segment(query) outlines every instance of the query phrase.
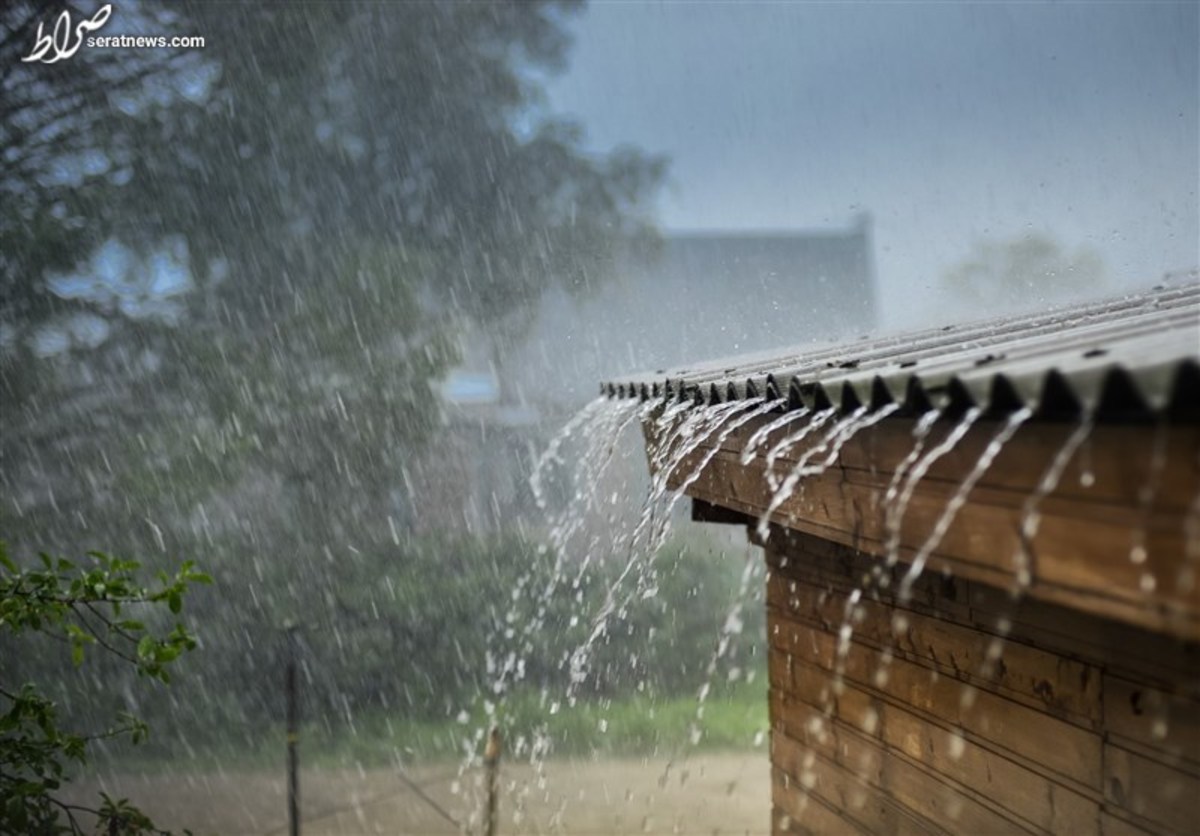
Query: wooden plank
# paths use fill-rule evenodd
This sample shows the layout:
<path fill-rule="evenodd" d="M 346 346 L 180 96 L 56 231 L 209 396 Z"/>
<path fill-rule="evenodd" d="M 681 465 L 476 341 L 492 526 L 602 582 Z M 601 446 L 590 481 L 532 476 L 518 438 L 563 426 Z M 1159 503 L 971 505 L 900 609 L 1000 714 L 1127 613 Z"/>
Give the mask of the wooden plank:
<path fill-rule="evenodd" d="M 841 819 L 848 820 L 853 829 L 874 833 L 910 833 L 914 834 L 945 833 L 937 824 L 915 814 L 902 803 L 872 783 L 863 772 L 848 769 L 827 751 L 817 751 L 781 733 L 773 737 L 773 760 L 783 780 L 777 791 L 790 793 L 796 800 L 793 807 L 802 822 L 813 803 L 803 804 L 803 799 L 812 799 L 839 812 Z"/>
<path fill-rule="evenodd" d="M 1095 832 L 1098 826 L 1099 799 L 1076 792 L 947 727 L 850 686 L 837 696 L 834 717 L 842 724 L 878 741 L 879 745 L 903 754 L 939 774 L 946 783 L 960 786 L 1004 809 L 1009 816 L 1025 820 L 1030 826 L 1054 833 Z M 796 694 L 795 699 L 781 694 L 774 708 L 784 726 L 806 721 L 822 703 L 810 703 L 806 694 Z M 798 715 L 793 707 L 795 701 L 808 704 Z"/>
<path fill-rule="evenodd" d="M 1100 790 L 1100 738 L 1095 734 L 997 694 L 942 675 L 936 670 L 899 658 L 882 667 L 879 653 L 852 640 L 844 660 L 844 677 L 848 682 L 938 718 L 988 742 L 991 747 L 1040 765 L 1084 786 Z M 821 630 L 776 616 L 769 617 L 768 633 L 773 646 L 793 656 L 795 665 L 805 661 L 821 669 L 826 679 L 834 670 L 837 637 Z M 793 682 L 800 682 L 800 676 L 794 673 Z"/>
<path fill-rule="evenodd" d="M 1140 566 L 1130 561 L 1130 513 L 1072 500 L 1049 499 L 1040 506 L 1041 524 L 1030 548 L 1032 578 L 1027 594 L 1200 640 L 1200 584 L 1179 585 L 1184 549 L 1182 520 L 1158 513 L 1148 517 L 1146 533 L 1149 555 Z M 955 518 L 929 562 L 929 570 L 943 570 L 1001 587 L 1015 586 L 1015 556 L 1022 550 L 1019 539 L 1021 498 L 977 489 Z M 771 516 L 775 522 L 882 556 L 887 537 L 880 508 L 886 481 L 881 475 L 873 485 L 850 481 L 840 469 L 810 479 Z M 688 492 L 701 499 L 757 516 L 766 511 L 771 493 L 761 474 L 725 454 L 718 454 Z M 921 482 L 908 507 L 901 532 L 901 560 L 910 560 L 942 515 L 949 497 L 947 487 Z M 1152 587 L 1143 579 L 1154 578 Z"/>
<path fill-rule="evenodd" d="M 1056 695 L 1071 695 L 1080 699 L 1070 710 L 1095 718 L 1094 695 L 1099 678 L 1087 674 L 1088 683 L 1079 683 L 1078 694 L 1069 687 L 1075 678 L 1104 668 L 1107 675 L 1171 695 L 1167 698 L 1180 705 L 1179 718 L 1171 724 L 1174 738 L 1194 716 L 1200 703 L 1200 645 L 1164 637 L 1131 626 L 1027 598 L 1014 602 L 1006 593 L 988 586 L 954 579 L 938 582 L 928 595 L 915 595 L 905 614 L 911 611 L 937 626 L 957 624 L 978 631 L 980 637 L 995 633 L 997 622 L 1004 620 L 1012 631 L 1002 657 L 1011 673 L 1030 667 L 1016 660 L 1049 656 L 1064 660 L 1066 674 L 1061 685 L 1050 679 Z M 787 568 L 779 568 L 782 554 L 768 549 L 767 560 L 773 570 L 768 579 L 768 605 L 795 613 L 797 605 L 815 605 L 814 597 L 826 596 L 821 622 L 825 627 L 834 622 L 826 613 L 830 610 L 840 618 L 840 603 L 851 588 L 851 580 L 873 559 L 820 539 L 793 533 L 787 542 L 788 554 L 794 558 Z M 856 628 L 860 638 L 881 645 L 870 635 L 875 620 L 870 617 Z M 864 600 L 868 608 L 890 607 L 891 601 L 883 596 L 877 602 L 869 594 Z M 1189 735 L 1186 748 L 1200 752 L 1200 740 Z M 1111 703 L 1112 687 L 1102 689 Z M 946 598 L 965 598 L 970 606 Z M 1139 739 L 1147 743 L 1145 728 Z"/>
<path fill-rule="evenodd" d="M 1104 582 L 1118 585 L 1107 593 L 1136 600 L 1200 600 L 1200 589 L 1181 597 L 1170 590 L 1183 556 L 1183 524 L 1179 516 L 1157 513 L 1144 518 L 1148 550 L 1146 563 L 1138 566 L 1131 561 L 1132 531 L 1144 522 L 1138 510 L 1050 497 L 1038 505 L 1042 520 L 1032 549 L 1036 567 L 1052 582 L 1089 590 Z M 847 476 L 839 470 L 810 479 L 773 516 L 784 526 L 800 520 L 828 528 L 851 528 L 879 554 L 887 538 L 881 502 L 889 481 L 881 476 Z M 1026 495 L 977 487 L 942 539 L 938 553 L 1011 575 L 1015 555 L 1021 550 L 1020 522 Z M 914 493 L 902 520 L 900 544 L 914 550 L 921 547 L 945 510 L 955 485 L 921 482 Z M 739 488 L 737 497 L 752 502 L 760 515 L 771 501 L 770 490 L 761 474 L 728 457 L 717 456 L 706 471 L 715 481 L 724 477 Z M 1148 596 L 1140 587 L 1141 576 L 1147 571 L 1162 579 L 1162 589 Z M 697 485 L 719 492 L 702 478 Z"/>
<path fill-rule="evenodd" d="M 768 676 L 770 688 L 785 691 L 791 690 L 792 685 L 791 678 L 792 660 L 790 655 L 776 648 L 770 647 L 768 651 Z"/>
<path fill-rule="evenodd" d="M 850 730 L 937 773 L 945 783 L 982 793 L 1010 817 L 1021 817 L 1030 827 L 1051 832 L 1179 832 L 1200 789 L 1200 700 L 1196 700 L 1196 646 L 1037 601 L 1025 600 L 1015 606 L 1002 592 L 955 580 L 951 590 L 971 603 L 939 608 L 933 588 L 922 612 L 903 610 L 915 635 L 927 640 L 893 649 L 897 656 L 882 687 L 872 676 L 892 632 L 892 602 L 886 597 L 864 599 L 865 619 L 858 624 L 846 663 L 846 679 L 839 690 L 832 685 L 837 636 L 848 593 L 869 561 L 838 545 L 794 534 L 768 552 L 768 627 L 773 655 L 787 660 L 789 676 L 771 694 L 773 725 L 792 735 L 819 741 L 819 729 L 804 724 L 821 718 L 828 739 L 839 729 Z M 1061 691 L 1075 702 L 1068 720 L 1087 725 L 1085 750 L 1057 762 L 1029 742 L 1040 740 L 1056 750 L 1064 747 L 1064 737 L 1053 729 L 1009 720 L 1007 729 L 990 707 L 989 731 L 964 723 L 965 733 L 956 735 L 954 703 L 937 694 L 932 674 L 959 689 L 964 679 L 980 686 L 973 707 L 1024 688 L 1041 680 L 1021 673 L 1026 669 L 1049 675 L 1062 663 Z M 1013 635 L 1024 640 L 1008 642 L 1003 657 L 1018 684 L 976 680 L 950 672 L 940 657 L 965 641 L 976 655 L 1001 614 L 1012 619 Z M 1099 766 L 1099 779 L 1080 773 L 1065 775 L 1071 761 Z M 913 698 L 912 688 L 934 692 L 933 700 Z M 1027 709 L 1053 713 L 1051 707 L 1024 700 Z M 874 654 L 874 661 L 856 662 L 858 653 Z M 901 661 L 917 666 L 905 673 Z"/>
<path fill-rule="evenodd" d="M 1120 735 L 1125 748 L 1139 747 L 1142 754 L 1165 764 L 1200 773 L 1200 703 L 1173 692 L 1154 687 L 1143 681 L 1132 681 L 1119 676 L 1104 674 L 1104 725 L 1111 735 Z"/>
<path fill-rule="evenodd" d="M 766 561 L 773 573 L 792 581 L 807 582 L 819 587 L 848 593 L 856 589 L 863 589 L 866 595 L 894 601 L 894 592 L 907 568 L 903 565 L 888 567 L 876 556 L 850 548 L 842 544 L 804 533 L 775 527 L 765 550 Z M 906 606 L 910 609 L 940 617 L 954 618 L 963 623 L 971 623 L 971 611 L 965 589 L 968 582 L 965 578 L 943 575 L 936 572 L 925 572 L 913 583 L 911 596 Z M 879 584 L 878 577 L 888 577 L 886 588 Z"/>
<path fill-rule="evenodd" d="M 1165 831 L 1136 823 L 1107 811 L 1102 810 L 1100 814 L 1099 831 L 1102 836 L 1146 836 L 1146 834 L 1156 834 L 1165 833 Z"/>
<path fill-rule="evenodd" d="M 1137 425 L 1097 425 L 1068 466 L 1055 494 L 1087 501 L 1139 507 L 1142 488 L 1149 484 L 1155 485 L 1154 507 L 1183 512 L 1199 486 L 1195 464 L 1200 453 L 1200 427 L 1165 424 L 1160 428 Z M 1036 486 L 1047 465 L 1057 454 L 1075 428 L 1068 424 L 1030 422 L 1024 425 L 1000 453 L 979 483 L 983 487 L 995 487 L 1026 494 Z M 857 433 L 840 449 L 836 465 L 843 469 L 890 475 L 912 450 L 914 419 L 891 418 Z M 951 451 L 932 464 L 926 479 L 957 484 L 973 466 L 1001 426 L 995 422 L 979 421 Z M 752 419 L 722 441 L 721 448 L 739 456 L 752 434 L 773 418 Z M 817 430 L 799 445 L 780 455 L 777 470 L 783 470 L 821 442 L 826 432 Z M 764 460 L 767 450 L 803 424 L 799 423 L 773 433 L 759 449 L 758 460 Z M 952 428 L 954 422 L 940 422 L 927 437 L 926 451 L 941 442 Z M 1162 471 L 1155 478 L 1152 465 L 1156 445 L 1162 445 Z"/>
<path fill-rule="evenodd" d="M 1068 480 L 1042 504 L 1044 523 L 1034 546 L 1041 576 L 1035 578 L 1031 594 L 1051 593 L 1051 599 L 1086 608 L 1089 596 L 1097 596 L 1104 613 L 1156 628 L 1200 636 L 1200 588 L 1182 562 L 1183 510 L 1200 487 L 1200 475 L 1194 452 L 1200 449 L 1200 428 L 1165 428 L 1162 442 L 1165 453 L 1157 479 L 1152 479 L 1150 450 L 1143 456 L 1128 456 L 1129 444 L 1158 444 L 1155 433 L 1139 429 L 1098 427 L 1106 456 L 1092 455 L 1086 471 L 1117 492 L 1106 493 L 1094 485 L 1074 492 Z M 989 474 L 998 474 L 995 480 L 983 479 L 963 513 L 969 516 L 980 507 L 992 507 L 992 514 L 958 524 L 990 554 L 990 561 L 954 545 L 955 537 L 965 536 L 950 529 L 939 557 L 1013 575 L 1010 560 L 1016 551 L 1019 510 L 1060 438 L 1043 445 L 1043 434 L 1062 430 L 1040 427 L 1028 444 L 1014 440 L 1007 450 L 1016 462 L 1036 462 L 1029 480 L 1022 481 L 1000 455 Z M 852 543 L 882 548 L 880 493 L 890 478 L 889 459 L 881 454 L 881 467 L 862 469 L 835 467 L 825 475 L 806 481 L 806 494 L 816 485 L 843 486 L 868 476 L 868 493 L 838 498 L 833 491 L 808 508 L 800 500 L 779 510 L 778 521 L 814 530 L 829 528 L 853 535 Z M 719 454 L 691 492 L 707 501 L 752 515 L 761 513 L 770 498 L 750 495 L 768 493 L 762 478 L 762 456 L 745 468 L 732 450 Z M 932 474 L 920 483 L 911 508 L 914 517 L 907 526 L 919 536 L 905 536 L 904 546 L 915 549 L 941 513 L 945 498 L 966 471 L 947 456 L 952 479 L 942 481 Z M 733 469 L 752 476 L 749 495 L 730 479 L 719 480 L 728 489 L 703 487 L 723 461 Z M 1129 558 L 1132 532 L 1145 518 L 1150 556 L 1145 565 L 1133 565 Z M 1080 528 L 1085 518 L 1109 528 L 1087 537 L 1092 525 Z M 1139 480 L 1128 462 L 1140 462 L 1147 471 Z M 1145 506 L 1138 494 L 1151 485 L 1152 502 Z M 965 462 L 975 460 L 969 444 L 959 451 Z M 811 507 L 822 507 L 832 519 L 821 519 Z M 1099 458 L 1113 459 L 1101 468 Z M 1120 529 L 1123 536 L 1112 536 L 1112 529 Z M 689 471 L 686 464 L 676 474 Z"/>
<path fill-rule="evenodd" d="M 777 768 L 772 768 L 772 786 L 775 814 L 773 821 L 773 833 L 835 834 L 867 834 L 872 832 L 849 817 L 841 814 L 837 808 L 818 795 L 804 790 L 788 775 Z"/>
<path fill-rule="evenodd" d="M 852 625 L 857 640 L 879 650 L 888 649 L 900 656 L 929 664 L 945 674 L 993 690 L 1077 724 L 1095 728 L 1101 717 L 1099 671 L 1089 665 L 1010 640 L 997 645 L 996 634 L 865 598 L 854 605 L 864 616 Z M 847 594 L 798 583 L 793 589 L 785 577 L 778 574 L 768 580 L 768 605 L 835 634 L 845 622 Z M 989 663 L 989 654 L 995 645 L 1003 648 L 1000 658 Z M 981 674 L 990 669 L 989 677 Z"/>
<path fill-rule="evenodd" d="M 827 726 L 823 734 L 815 737 L 810 734 L 810 742 L 806 747 L 784 734 L 779 735 L 780 744 L 772 753 L 776 764 L 791 775 L 793 768 L 801 770 L 801 785 L 817 788 L 832 780 L 833 770 L 826 768 L 830 746 L 834 753 L 832 760 L 855 780 L 863 781 L 881 793 L 883 801 L 889 801 L 892 814 L 902 812 L 920 826 L 934 825 L 951 832 L 984 833 L 1023 830 L 1033 832 L 1030 827 L 942 780 L 922 763 L 901 757 L 844 725 L 834 723 Z M 818 709 L 797 702 L 789 704 L 788 711 L 798 715 L 797 721 L 808 727 L 808 719 L 802 719 L 805 713 L 819 717 Z M 897 822 L 862 821 L 873 830 L 889 832 L 897 829 Z M 875 810 L 874 806 L 864 803 L 851 815 L 860 816 L 863 809 Z M 809 767 L 806 760 L 813 752 L 816 756 Z M 846 802 L 853 809 L 853 796 Z"/>
<path fill-rule="evenodd" d="M 1094 832 L 1098 826 L 1099 803 L 1021 765 L 965 736 L 946 729 L 887 703 L 882 703 L 873 709 L 883 741 L 950 779 L 965 784 L 1006 810 L 1014 817 L 1024 818 L 1034 826 L 1051 833 L 1079 833 Z M 845 706 L 862 692 L 848 692 L 839 701 L 839 713 L 850 712 Z"/>
<path fill-rule="evenodd" d="M 1027 762 L 1023 763 L 934 718 L 909 709 L 903 705 L 879 697 L 850 684 L 832 699 L 832 719 L 940 774 L 946 783 L 958 784 L 1003 808 L 1010 815 L 1049 832 L 1095 832 L 1100 798 L 1099 791 L 1088 794 L 1063 785 Z M 798 688 L 791 693 L 772 694 L 772 713 L 778 726 L 793 735 L 813 735 L 816 731 L 804 725 L 823 715 L 830 703 L 814 689 Z M 802 662 L 795 679 L 799 682 L 809 678 Z"/>
<path fill-rule="evenodd" d="M 773 805 L 771 815 L 771 830 L 772 836 L 779 836 L 779 834 L 800 834 L 805 832 L 798 823 L 794 822 L 793 818 L 781 808 Z M 773 772 L 772 781 L 774 786 L 774 770 Z"/>
<path fill-rule="evenodd" d="M 1200 795 L 1200 778 L 1107 742 L 1104 748 L 1104 783 L 1106 799 L 1111 804 L 1175 833 L 1195 832 L 1198 824 L 1197 814 Z"/>
<path fill-rule="evenodd" d="M 1010 625 L 1012 638 L 1074 658 L 1086 659 L 1091 664 L 1131 679 L 1154 681 L 1171 685 L 1194 698 L 1200 698 L 1200 678 L 1194 674 L 1200 670 L 1200 644 L 1157 634 L 1137 626 L 1116 621 L 1049 602 L 1026 598 L 1016 601 L 1006 592 L 984 584 L 966 582 L 961 585 L 968 598 L 973 621 L 980 625 L 993 626 L 1001 619 Z"/>

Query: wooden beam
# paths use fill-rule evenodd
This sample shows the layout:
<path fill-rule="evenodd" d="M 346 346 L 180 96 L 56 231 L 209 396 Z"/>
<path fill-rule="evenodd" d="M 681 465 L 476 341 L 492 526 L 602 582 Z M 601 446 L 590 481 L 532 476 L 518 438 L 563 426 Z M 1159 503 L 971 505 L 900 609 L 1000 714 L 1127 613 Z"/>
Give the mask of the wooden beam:
<path fill-rule="evenodd" d="M 745 526 L 751 525 L 756 521 L 750 515 L 719 505 L 693 498 L 691 509 L 691 519 L 696 522 Z"/>
<path fill-rule="evenodd" d="M 1073 427 L 1031 422 L 1020 429 L 981 478 L 929 557 L 926 572 L 946 572 L 1003 589 L 1018 590 L 1018 566 L 1027 561 L 1030 574 L 1023 594 L 1190 639 L 1200 640 L 1200 562 L 1187 557 L 1188 512 L 1200 494 L 1200 426 L 1098 426 L 1067 466 L 1057 487 L 1036 506 L 1040 521 L 1032 542 L 1022 544 L 1023 508 Z M 897 467 L 913 449 L 912 422 L 886 420 L 851 437 L 824 473 L 802 479 L 796 491 L 769 516 L 774 538 L 794 529 L 878 556 L 888 553 L 884 496 Z M 676 488 L 712 454 L 707 466 L 686 491 L 709 514 L 733 521 L 759 520 L 772 502 L 763 453 L 789 430 L 776 430 L 749 465 L 741 463 L 741 449 L 764 420 L 749 422 L 723 440 L 719 451 L 701 444 L 672 473 L 669 486 Z M 931 536 L 951 497 L 997 432 L 999 425 L 980 422 L 917 483 L 900 525 L 897 559 L 908 563 Z M 783 477 L 826 437 L 823 429 L 776 461 L 776 472 Z M 932 431 L 925 447 L 929 450 L 953 429 L 950 421 Z M 662 442 L 648 423 L 644 428 L 651 448 Z M 1134 550 L 1140 539 L 1145 552 Z"/>

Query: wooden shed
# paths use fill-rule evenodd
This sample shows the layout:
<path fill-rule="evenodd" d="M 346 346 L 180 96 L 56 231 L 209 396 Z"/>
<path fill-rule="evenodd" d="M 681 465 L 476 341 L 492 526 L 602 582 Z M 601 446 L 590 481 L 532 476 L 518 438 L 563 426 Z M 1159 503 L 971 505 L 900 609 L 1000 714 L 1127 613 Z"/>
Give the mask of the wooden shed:
<path fill-rule="evenodd" d="M 770 566 L 767 591 L 774 832 L 1179 833 L 1200 831 L 1200 314 L 1200 285 L 1186 283 L 1116 300 L 1042 314 L 738 360 L 608 383 L 604 393 L 655 403 L 644 424 L 652 466 L 693 499 L 693 519 L 745 525 Z M 712 416 L 703 429 L 681 444 L 679 425 L 697 410 Z"/>

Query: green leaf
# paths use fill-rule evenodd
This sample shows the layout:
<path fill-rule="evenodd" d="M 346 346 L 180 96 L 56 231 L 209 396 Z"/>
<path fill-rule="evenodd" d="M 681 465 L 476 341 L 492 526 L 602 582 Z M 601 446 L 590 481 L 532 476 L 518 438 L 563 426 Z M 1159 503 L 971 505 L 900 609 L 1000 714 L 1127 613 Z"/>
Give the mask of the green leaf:
<path fill-rule="evenodd" d="M 147 635 L 142 637 L 137 646 L 137 654 L 140 659 L 150 659 L 153 655 L 157 644 L 155 640 L 152 636 Z"/>
<path fill-rule="evenodd" d="M 182 610 L 182 599 L 178 590 L 171 590 L 168 596 L 168 605 L 171 612 L 177 614 Z"/>
<path fill-rule="evenodd" d="M 75 666 L 77 667 L 81 665 L 84 659 L 84 648 L 82 644 L 77 642 L 72 647 L 72 660 Z"/>

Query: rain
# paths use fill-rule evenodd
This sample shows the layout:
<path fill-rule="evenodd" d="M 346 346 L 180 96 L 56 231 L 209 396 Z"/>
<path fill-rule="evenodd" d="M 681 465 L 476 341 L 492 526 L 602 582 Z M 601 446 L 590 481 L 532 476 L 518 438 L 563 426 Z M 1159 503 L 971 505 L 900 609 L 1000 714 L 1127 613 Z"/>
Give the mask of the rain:
<path fill-rule="evenodd" d="M 1200 15 L 1196 4 L 636 2 L 268 2 L 12 0 L 0 19 L 0 832 L 261 834 L 552 833 L 1185 832 L 1200 783 L 1200 156 Z"/>

